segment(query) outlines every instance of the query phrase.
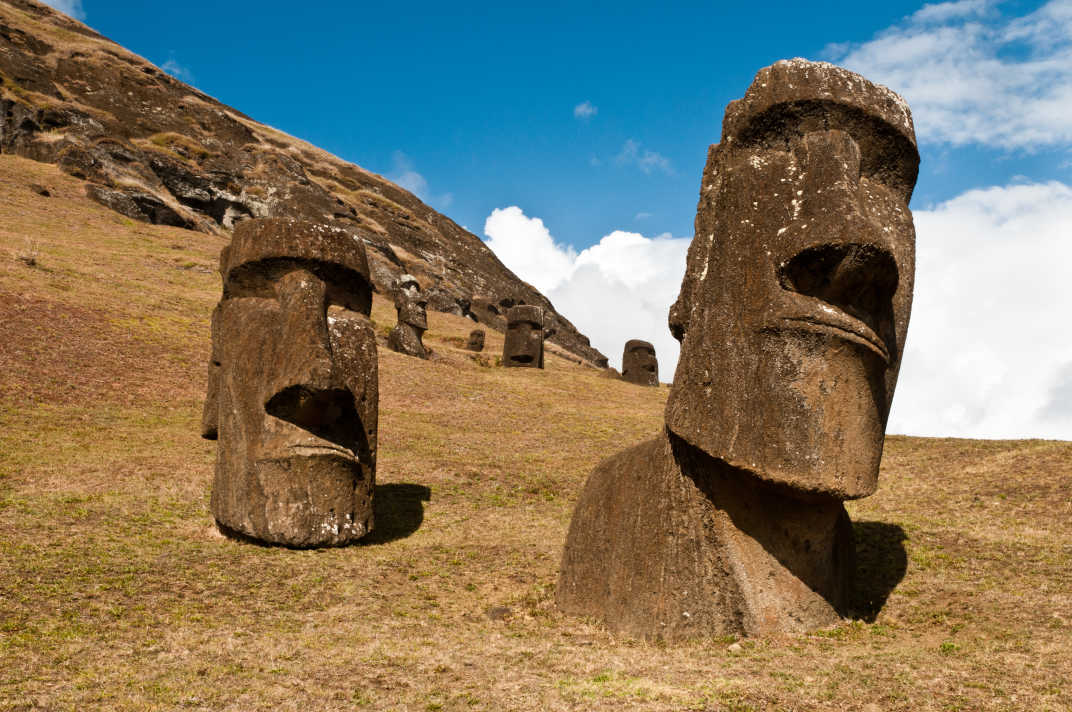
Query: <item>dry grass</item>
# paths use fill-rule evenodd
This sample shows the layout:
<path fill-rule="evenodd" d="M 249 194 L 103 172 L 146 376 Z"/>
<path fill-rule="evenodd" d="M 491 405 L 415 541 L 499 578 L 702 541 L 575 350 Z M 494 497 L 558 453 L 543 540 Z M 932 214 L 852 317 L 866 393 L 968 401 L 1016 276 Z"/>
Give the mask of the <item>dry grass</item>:
<path fill-rule="evenodd" d="M 559 553 L 575 497 L 588 472 L 602 457 L 657 431 L 667 390 L 633 387 L 551 356 L 545 372 L 494 368 L 503 337 L 490 329 L 483 364 L 458 347 L 472 322 L 434 313 L 426 339 L 436 356 L 428 363 L 381 350 L 381 410 L 376 533 L 365 545 L 317 552 L 262 548 L 222 539 L 213 528 L 207 502 L 215 445 L 197 438 L 210 311 L 219 291 L 213 263 L 223 238 L 131 222 L 84 199 L 81 184 L 51 166 L 0 156 L 0 424 L 0 709 L 788 710 L 1064 710 L 1072 707 L 1072 599 L 1068 583 L 1072 575 L 1072 444 L 1040 441 L 994 442 L 890 437 L 879 494 L 850 506 L 861 542 L 861 619 L 816 634 L 750 641 L 712 640 L 668 646 L 616 637 L 585 621 L 561 616 L 552 605 Z M 393 307 L 377 298 L 373 315 L 381 332 L 394 323 Z M 40 245 L 36 268 L 14 258 L 29 238 Z M 48 186 L 54 197 L 43 198 L 25 187 L 32 182 Z"/>

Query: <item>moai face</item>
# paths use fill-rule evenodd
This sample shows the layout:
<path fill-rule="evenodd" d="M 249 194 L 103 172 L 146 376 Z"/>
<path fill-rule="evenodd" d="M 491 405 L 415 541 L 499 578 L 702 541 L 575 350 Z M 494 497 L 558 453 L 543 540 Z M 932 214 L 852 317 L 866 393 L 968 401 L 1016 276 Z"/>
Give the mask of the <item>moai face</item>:
<path fill-rule="evenodd" d="M 485 344 L 485 331 L 482 329 L 477 329 L 472 331 L 471 331 L 466 348 L 469 350 L 477 352 L 483 351 Z"/>
<path fill-rule="evenodd" d="M 378 378 L 375 336 L 369 318 L 372 292 L 364 246 L 360 238 L 337 228 L 291 220 L 246 220 L 235 228 L 233 242 L 220 254 L 225 293 L 213 316 L 213 353 L 202 435 L 220 440 L 211 507 L 218 522 L 229 530 L 266 542 L 301 547 L 340 545 L 360 538 L 371 530 L 377 430 Z"/>
<path fill-rule="evenodd" d="M 791 59 L 761 70 L 744 98 L 727 107 L 721 143 L 711 148 L 704 174 L 695 231 L 681 293 L 670 314 L 670 329 L 683 345 L 666 413 L 669 430 L 712 456 L 793 491 L 845 498 L 864 497 L 875 490 L 885 427 L 902 354 L 912 300 L 915 238 L 909 203 L 919 166 L 911 115 L 899 96 L 853 73 L 822 63 Z"/>
<path fill-rule="evenodd" d="M 658 367 L 654 348 L 651 343 L 640 340 L 630 340 L 625 343 L 622 364 L 622 379 L 639 385 L 658 386 Z"/>
<path fill-rule="evenodd" d="M 509 367 L 528 367 L 543 368 L 543 344 L 544 336 L 543 311 L 541 307 L 528 305 L 518 305 L 510 308 L 507 313 L 507 331 L 504 344 L 503 365 Z"/>
<path fill-rule="evenodd" d="M 418 282 L 413 276 L 406 274 L 399 278 L 396 296 L 396 304 L 398 323 L 404 323 L 422 331 L 427 330 L 427 301 L 423 296 Z"/>

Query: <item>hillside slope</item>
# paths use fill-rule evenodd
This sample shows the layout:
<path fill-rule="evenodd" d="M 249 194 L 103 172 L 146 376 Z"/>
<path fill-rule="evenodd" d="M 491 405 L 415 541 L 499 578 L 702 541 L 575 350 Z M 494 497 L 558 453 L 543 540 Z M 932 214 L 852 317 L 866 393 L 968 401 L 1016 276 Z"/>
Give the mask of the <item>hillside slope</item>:
<path fill-rule="evenodd" d="M 323 710 L 1053 710 L 1072 709 L 1072 530 L 1072 443 L 889 438 L 877 495 L 850 505 L 859 548 L 858 619 L 814 634 L 739 642 L 724 638 L 670 646 L 615 637 L 596 625 L 558 614 L 552 602 L 568 517 L 588 473 L 601 459 L 658 431 L 667 389 L 632 386 L 551 354 L 545 371 L 494 368 L 503 337 L 490 330 L 487 351 L 478 359 L 459 348 L 472 322 L 456 315 L 432 313 L 426 341 L 436 356 L 427 362 L 380 349 L 380 443 L 375 534 L 363 545 L 318 552 L 256 547 L 219 537 L 207 505 L 216 444 L 198 438 L 211 310 L 220 290 L 214 262 L 223 236 L 134 222 L 87 200 L 81 182 L 51 165 L 0 155 L 0 693 L 0 710 L 74 709 Z M 372 314 L 381 335 L 394 323 L 393 307 L 377 296 Z"/>
<path fill-rule="evenodd" d="M 58 165 L 65 172 L 83 180 L 89 197 L 131 218 L 145 222 L 183 227 L 211 234 L 225 234 L 236 221 L 250 217 L 290 216 L 337 223 L 360 234 L 367 242 L 376 291 L 389 294 L 396 277 L 405 271 L 416 276 L 426 291 L 431 309 L 468 316 L 502 330 L 505 324 L 501 313 L 514 303 L 540 304 L 550 311 L 551 340 L 595 365 L 606 366 L 606 360 L 542 294 L 507 270 L 482 241 L 392 182 L 252 119 L 185 84 L 85 26 L 33 0 L 0 0 L 0 151 Z"/>

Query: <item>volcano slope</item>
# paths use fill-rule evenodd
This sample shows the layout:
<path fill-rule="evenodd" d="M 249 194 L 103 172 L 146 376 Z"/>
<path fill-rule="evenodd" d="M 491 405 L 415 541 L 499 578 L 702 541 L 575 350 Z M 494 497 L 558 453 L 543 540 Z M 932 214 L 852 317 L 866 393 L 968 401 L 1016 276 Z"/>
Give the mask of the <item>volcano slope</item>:
<path fill-rule="evenodd" d="M 1072 707 L 1072 532 L 1072 444 L 1052 441 L 980 441 L 889 437 L 877 495 L 849 505 L 859 544 L 857 619 L 812 634 L 755 640 L 710 639 L 672 645 L 615 637 L 587 621 L 563 616 L 552 606 L 558 563 L 574 501 L 590 470 L 606 455 L 650 437 L 662 424 L 667 388 L 645 388 L 606 378 L 549 350 L 546 370 L 497 368 L 503 335 L 489 328 L 483 355 L 463 350 L 472 322 L 451 314 L 429 313 L 430 362 L 380 349 L 380 449 L 375 533 L 362 545 L 316 552 L 258 547 L 220 537 L 207 507 L 216 445 L 197 437 L 209 344 L 209 315 L 220 291 L 214 264 L 224 236 L 136 222 L 86 199 L 82 182 L 49 164 L 0 155 L 0 709 L 739 710 L 1066 710 Z M 382 337 L 394 323 L 394 305 L 377 295 L 372 316 Z"/>
<path fill-rule="evenodd" d="M 390 181 L 255 120 L 165 73 L 159 68 L 76 21 L 35 0 L 0 0 L 0 152 L 56 164 L 65 172 L 84 181 L 81 187 L 89 197 L 137 221 L 178 226 L 218 235 L 227 234 L 235 222 L 251 217 L 293 217 L 333 223 L 358 233 L 366 243 L 374 286 L 380 294 L 390 293 L 401 273 L 415 275 L 432 310 L 469 316 L 500 330 L 505 328 L 504 309 L 519 303 L 541 306 L 548 316 L 549 339 L 594 365 L 606 366 L 606 358 L 541 294 L 506 268 L 480 239 Z"/>

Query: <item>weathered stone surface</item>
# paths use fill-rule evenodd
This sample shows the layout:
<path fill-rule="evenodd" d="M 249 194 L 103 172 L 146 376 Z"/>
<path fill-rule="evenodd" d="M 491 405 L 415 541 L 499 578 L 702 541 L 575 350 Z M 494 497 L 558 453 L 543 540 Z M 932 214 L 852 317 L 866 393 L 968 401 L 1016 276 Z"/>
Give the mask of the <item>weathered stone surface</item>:
<path fill-rule="evenodd" d="M 649 386 L 658 386 L 658 366 L 654 347 L 650 342 L 639 340 L 628 340 L 625 345 L 623 353 L 622 370 L 622 379 L 635 384 Z"/>
<path fill-rule="evenodd" d="M 523 367 L 544 368 L 544 320 L 543 311 L 540 307 L 528 305 L 517 305 L 509 308 L 507 312 L 507 327 L 504 342 L 502 365 L 508 367 Z"/>
<path fill-rule="evenodd" d="M 427 302 L 421 292 L 419 284 L 413 276 L 407 274 L 401 276 L 396 284 L 395 303 L 397 314 L 397 324 L 388 336 L 388 345 L 393 351 L 420 358 L 427 358 L 426 350 L 422 342 L 422 337 L 427 328 Z"/>
<path fill-rule="evenodd" d="M 474 329 L 470 333 L 466 348 L 471 351 L 479 352 L 483 351 L 485 344 L 485 340 L 486 334 L 484 329 Z"/>
<path fill-rule="evenodd" d="M 352 232 L 325 225 L 285 219 L 252 220 L 239 224 L 230 245 L 221 252 L 220 269 L 224 284 L 223 296 L 212 318 L 212 354 L 202 428 L 203 437 L 219 441 L 211 508 L 222 530 L 274 544 L 297 547 L 338 546 L 359 539 L 372 529 L 378 410 L 378 372 L 374 330 L 369 319 L 372 292 L 363 240 Z"/>
<path fill-rule="evenodd" d="M 469 306 L 475 297 L 541 306 L 544 310 L 548 339 L 593 364 L 606 360 L 546 298 L 507 269 L 482 240 L 385 179 L 258 122 L 174 78 L 78 22 L 32 0 L 0 1 L 0 152 L 58 164 L 63 170 L 92 184 L 98 201 L 132 218 L 226 235 L 237 222 L 254 217 L 291 217 L 362 230 L 375 290 L 390 294 L 399 275 L 410 274 L 419 279 L 430 309 L 471 317 L 500 331 L 507 325 L 500 314 L 487 321 Z M 68 39 L 57 44 L 58 33 Z"/>
<path fill-rule="evenodd" d="M 852 581 L 853 544 L 842 501 L 869 495 L 875 490 L 886 422 L 907 329 L 914 274 L 914 230 L 908 204 L 919 167 L 909 108 L 895 93 L 830 64 L 791 60 L 760 70 L 744 98 L 727 107 L 721 142 L 710 149 L 702 181 L 695 231 L 679 298 L 670 310 L 669 327 L 683 347 L 666 409 L 666 430 L 659 437 L 600 464 L 583 491 L 568 534 L 556 599 L 563 610 L 604 619 L 610 627 L 641 636 L 676 638 L 726 633 L 753 634 L 804 630 L 829 624 L 841 616 Z"/>

